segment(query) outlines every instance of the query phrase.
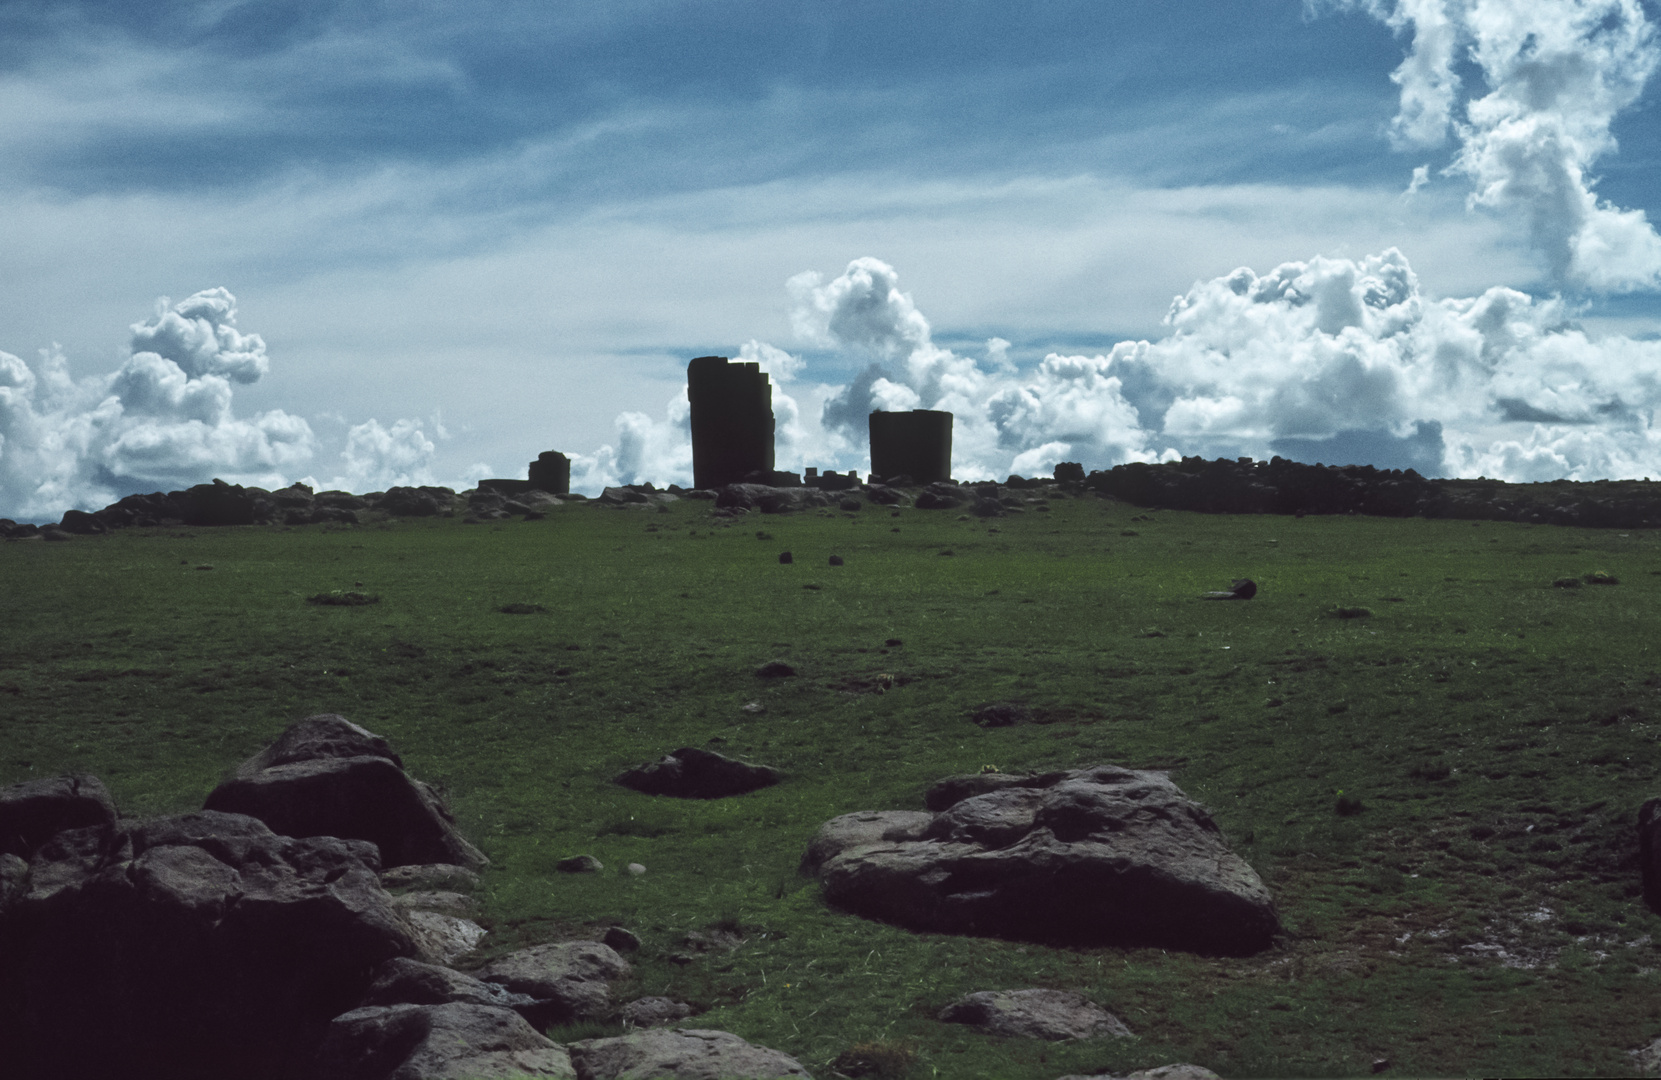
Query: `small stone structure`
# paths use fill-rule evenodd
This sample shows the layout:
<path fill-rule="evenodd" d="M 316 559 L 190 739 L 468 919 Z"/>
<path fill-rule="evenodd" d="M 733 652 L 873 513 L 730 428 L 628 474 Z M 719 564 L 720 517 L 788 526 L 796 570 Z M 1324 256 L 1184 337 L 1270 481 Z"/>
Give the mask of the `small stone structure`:
<path fill-rule="evenodd" d="M 570 460 L 564 454 L 554 451 L 547 451 L 540 454 L 537 460 L 530 463 L 528 469 L 529 480 L 489 478 L 479 480 L 476 486 L 479 492 L 490 492 L 505 496 L 515 496 L 534 491 L 558 495 L 569 494 Z"/>
<path fill-rule="evenodd" d="M 706 356 L 692 359 L 688 366 L 688 391 L 694 464 L 694 487 L 701 489 L 713 489 L 743 482 L 753 473 L 766 473 L 770 478 L 774 470 L 774 419 L 769 378 L 756 363 L 731 363 L 726 357 Z"/>
<path fill-rule="evenodd" d="M 905 476 L 916 484 L 950 481 L 953 413 L 928 409 L 905 412 L 887 412 L 878 410 L 868 416 L 872 476 L 885 480 Z"/>

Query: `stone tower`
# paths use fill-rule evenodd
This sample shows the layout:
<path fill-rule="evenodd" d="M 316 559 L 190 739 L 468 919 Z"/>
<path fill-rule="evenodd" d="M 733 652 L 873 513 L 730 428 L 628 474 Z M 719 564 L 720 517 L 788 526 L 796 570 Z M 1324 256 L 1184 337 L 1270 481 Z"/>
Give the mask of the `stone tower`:
<path fill-rule="evenodd" d="M 920 484 L 950 480 L 953 413 L 926 409 L 906 412 L 873 411 L 869 416 L 871 473 L 881 481 L 905 475 Z"/>
<path fill-rule="evenodd" d="M 694 486 L 703 490 L 743 481 L 750 473 L 760 472 L 771 475 L 774 465 L 774 420 L 769 379 L 757 363 L 731 362 L 726 357 L 708 356 L 691 359 L 688 368 L 688 390 L 694 465 Z"/>

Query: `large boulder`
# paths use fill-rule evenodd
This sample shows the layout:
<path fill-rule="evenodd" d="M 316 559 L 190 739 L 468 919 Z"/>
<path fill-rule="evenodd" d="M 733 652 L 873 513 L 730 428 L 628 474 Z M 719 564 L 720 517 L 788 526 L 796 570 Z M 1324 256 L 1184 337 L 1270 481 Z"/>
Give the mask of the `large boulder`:
<path fill-rule="evenodd" d="M 379 848 L 383 866 L 448 863 L 475 868 L 488 864 L 488 859 L 460 835 L 442 798 L 429 786 L 406 775 L 386 740 L 332 713 L 307 718 L 291 726 L 269 747 L 240 764 L 232 777 L 210 792 L 204 808 L 256 816 L 277 832 L 289 836 L 334 836 L 371 841 Z"/>
<path fill-rule="evenodd" d="M 844 909 L 918 930 L 975 934 L 1062 944 L 1144 945 L 1241 956 L 1266 949 L 1279 926 L 1271 898 L 1256 872 L 1228 847 L 1211 816 L 1162 773 L 1103 765 L 1038 776 L 954 779 L 945 785 L 950 793 L 985 790 L 953 800 L 930 799 L 939 812 L 915 839 L 916 821 L 862 815 L 852 823 L 840 818 L 826 824 L 811 846 L 803 868 L 820 876 L 827 899 Z M 894 839 L 869 839 L 899 829 Z"/>
<path fill-rule="evenodd" d="M 312 1069 L 305 1074 L 311 1080 L 479 1080 L 491 1077 L 546 1077 L 573 1080 L 577 1076 L 566 1050 L 542 1035 L 518 1013 L 499 1007 L 459 1002 L 439 1004 L 398 1004 L 360 1007 L 333 1019 Z"/>
<path fill-rule="evenodd" d="M 609 982 L 629 974 L 629 965 L 617 952 L 603 943 L 590 940 L 540 945 L 511 953 L 488 964 L 476 972 L 476 977 L 484 982 L 495 983 L 516 994 L 523 994 L 538 1002 L 552 1024 L 603 1019 L 612 1011 Z"/>
<path fill-rule="evenodd" d="M 196 485 L 183 491 L 169 494 L 180 510 L 185 524 L 196 526 L 217 526 L 253 524 L 259 516 L 261 489 L 232 485 L 217 479 L 211 483 Z"/>
<path fill-rule="evenodd" d="M 375 504 L 377 509 L 394 516 L 435 516 L 451 514 L 461 505 L 465 506 L 452 489 L 426 486 L 420 487 L 397 486 L 388 489 Z"/>
<path fill-rule="evenodd" d="M 753 765 L 698 748 L 681 747 L 657 761 L 632 768 L 617 777 L 617 782 L 641 793 L 688 798 L 712 799 L 745 793 L 776 784 L 782 776 L 770 767 Z"/>
<path fill-rule="evenodd" d="M 113 826 L 117 819 L 116 807 L 103 783 L 91 775 L 68 775 L 31 781 L 0 789 L 0 853 L 12 854 L 28 861 L 38 848 L 61 831 L 97 825 Z"/>
<path fill-rule="evenodd" d="M 1045 988 L 1011 991 L 984 991 L 971 993 L 943 1010 L 939 1016 L 942 1021 L 969 1025 L 986 1034 L 1042 1039 L 1054 1041 L 1103 1037 L 1128 1037 L 1133 1034 L 1120 1020 L 1098 1005 L 1075 993 Z"/>
<path fill-rule="evenodd" d="M 572 1042 L 567 1048 L 581 1080 L 645 1080 L 652 1077 L 667 1080 L 775 1080 L 810 1077 L 798 1061 L 780 1052 L 755 1045 L 727 1032 L 699 1029 L 672 1030 L 647 1029 L 616 1037 Z"/>
<path fill-rule="evenodd" d="M 0 913 L 0 1056 L 15 1076 L 165 1076 L 179 1080 L 222 1080 L 227 1074 L 257 1080 L 293 1075 L 309 1056 L 329 1020 L 360 1000 L 375 967 L 416 947 L 378 880 L 377 851 L 364 841 L 281 837 L 250 816 L 205 812 L 67 830 L 43 845 L 31 860 L 25 891 Z"/>

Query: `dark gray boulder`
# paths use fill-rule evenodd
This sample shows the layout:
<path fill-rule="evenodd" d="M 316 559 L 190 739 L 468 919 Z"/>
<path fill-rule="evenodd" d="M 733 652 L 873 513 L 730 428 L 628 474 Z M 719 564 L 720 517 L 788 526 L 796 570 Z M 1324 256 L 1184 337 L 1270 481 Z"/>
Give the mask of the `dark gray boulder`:
<path fill-rule="evenodd" d="M 90 513 L 73 509 L 65 512 L 59 526 L 64 531 L 79 535 L 95 535 L 105 533 L 107 529 L 105 523 Z"/>
<path fill-rule="evenodd" d="M 37 851 L 30 865 L 26 891 L 0 913 L 0 1055 L 10 1076 L 166 1076 L 173 1080 L 220 1080 L 230 1074 L 255 1080 L 296 1075 L 332 1017 L 356 1004 L 378 964 L 415 951 L 411 935 L 378 880 L 374 845 L 330 837 L 301 839 L 279 836 L 251 817 L 207 811 L 178 816 L 61 831 Z"/>
<path fill-rule="evenodd" d="M 1653 798 L 1643 803 L 1638 814 L 1639 865 L 1644 898 L 1651 909 L 1661 913 L 1661 798 Z"/>
<path fill-rule="evenodd" d="M 973 715 L 974 722 L 983 727 L 995 727 L 1012 726 L 1028 722 L 1033 718 L 1030 708 L 1018 703 L 1002 702 L 988 704 L 981 707 Z"/>
<path fill-rule="evenodd" d="M 645 764 L 626 771 L 617 778 L 618 783 L 642 793 L 687 798 L 712 799 L 745 793 L 776 784 L 782 776 L 770 767 L 750 764 L 697 748 L 683 746 L 656 762 Z"/>
<path fill-rule="evenodd" d="M 438 1004 L 396 1004 L 360 1007 L 333 1019 L 313 1064 L 305 1075 L 312 1080 L 474 1080 L 485 1077 L 544 1077 L 575 1080 L 576 1074 L 566 1050 L 542 1035 L 518 1013 L 504 1008 L 470 1003 L 454 1002 Z"/>
<path fill-rule="evenodd" d="M 442 965 L 427 963 L 406 957 L 397 957 L 378 968 L 373 982 L 359 1004 L 363 1006 L 402 1004 L 425 1005 L 459 1003 L 513 1009 L 537 1027 L 543 1027 L 552 1022 L 556 1010 L 551 1005 L 524 994 L 515 993 L 499 983 L 487 982 Z"/>
<path fill-rule="evenodd" d="M 30 859 L 41 845 L 63 830 L 99 825 L 113 826 L 117 819 L 116 806 L 101 781 L 91 775 L 68 775 L 31 781 L 0 789 L 0 852 Z"/>
<path fill-rule="evenodd" d="M 800 1062 L 778 1051 L 753 1045 L 727 1032 L 698 1029 L 670 1030 L 656 1028 L 634 1032 L 620 1037 L 572 1042 L 567 1048 L 581 1080 L 633 1080 L 637 1078 L 664 1078 L 668 1080 L 778 1080 L 810 1077 Z"/>
<path fill-rule="evenodd" d="M 677 1022 L 690 1016 L 693 1012 L 689 1005 L 661 996 L 648 996 L 628 1003 L 619 1010 L 619 1018 L 626 1027 L 639 1028 L 659 1027 Z"/>
<path fill-rule="evenodd" d="M 1054 1041 L 1103 1037 L 1129 1037 L 1133 1034 L 1125 1024 L 1100 1006 L 1075 993 L 1050 989 L 1035 988 L 1013 991 L 982 991 L 969 994 L 938 1014 L 941 1021 L 969 1025 L 986 1034 L 1042 1039 Z"/>
<path fill-rule="evenodd" d="M 476 972 L 477 979 L 501 985 L 513 993 L 525 995 L 540 1003 L 551 1023 L 604 1019 L 612 1010 L 609 982 L 625 977 L 630 971 L 628 963 L 609 946 L 592 940 L 540 945 L 511 953 L 488 964 Z"/>
<path fill-rule="evenodd" d="M 1209 954 L 1247 955 L 1267 948 L 1280 925 L 1269 894 L 1255 871 L 1228 847 L 1213 819 L 1163 774 L 1104 765 L 1033 777 L 983 776 L 956 785 L 961 790 L 986 789 L 945 804 L 916 839 L 865 840 L 872 832 L 915 831 L 915 819 L 862 813 L 850 827 L 843 817 L 826 824 L 809 849 L 827 899 L 841 908 L 918 930 L 974 934 L 1069 945 L 1106 944 L 1184 949 Z"/>
<path fill-rule="evenodd" d="M 428 889 L 469 890 L 478 888 L 481 882 L 477 874 L 471 870 L 453 864 L 440 863 L 436 864 L 411 864 L 387 869 L 381 874 L 382 885 L 389 889 L 412 888 Z"/>
<path fill-rule="evenodd" d="M 21 896 L 27 888 L 28 862 L 19 856 L 8 853 L 0 853 L 0 913 L 14 900 Z"/>
<path fill-rule="evenodd" d="M 438 516 L 453 513 L 461 502 L 454 491 L 448 488 L 428 487 L 391 487 L 375 503 L 375 508 L 393 516 Z"/>
<path fill-rule="evenodd" d="M 447 863 L 476 868 L 489 864 L 486 857 L 459 835 L 445 802 L 431 787 L 406 775 L 386 740 L 334 714 L 320 714 L 291 725 L 272 745 L 239 765 L 233 777 L 213 789 L 204 808 L 253 816 L 287 836 L 333 836 L 367 840 L 379 847 L 383 866 Z"/>

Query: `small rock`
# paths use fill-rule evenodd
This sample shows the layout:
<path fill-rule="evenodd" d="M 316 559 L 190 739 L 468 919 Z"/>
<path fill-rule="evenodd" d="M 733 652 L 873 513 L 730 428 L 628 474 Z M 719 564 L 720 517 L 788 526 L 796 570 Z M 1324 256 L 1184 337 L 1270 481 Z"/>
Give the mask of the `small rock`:
<path fill-rule="evenodd" d="M 394 906 L 405 911 L 424 910 L 460 917 L 467 917 L 476 913 L 479 904 L 474 898 L 460 893 L 448 891 L 413 891 L 392 897 Z"/>
<path fill-rule="evenodd" d="M 556 862 L 555 870 L 564 873 L 591 873 L 603 870 L 603 865 L 600 860 L 590 854 L 580 854 Z"/>
<path fill-rule="evenodd" d="M 1137 1070 L 1122 1077 L 1116 1077 L 1112 1074 L 1101 1074 L 1093 1076 L 1084 1076 L 1073 1074 L 1059 1078 L 1059 1080 L 1222 1080 L 1217 1074 L 1201 1066 L 1185 1063 L 1175 1063 L 1147 1069 Z"/>
<path fill-rule="evenodd" d="M 405 922 L 411 929 L 410 937 L 414 940 L 419 957 L 429 962 L 446 965 L 475 950 L 487 931 L 471 920 L 435 911 L 419 910 L 405 910 Z"/>
<path fill-rule="evenodd" d="M 997 727 L 1012 726 L 1031 721 L 1031 711 L 1026 706 L 1016 703 L 1004 702 L 984 705 L 976 711 L 973 717 L 974 722 L 983 727 Z"/>
<path fill-rule="evenodd" d="M 844 565 L 844 559 L 838 555 L 830 555 L 828 561 L 830 566 L 840 566 Z"/>
<path fill-rule="evenodd" d="M 985 991 L 972 993 L 942 1011 L 939 1016 L 942 1021 L 967 1024 L 988 1034 L 1058 1040 L 1103 1037 L 1129 1037 L 1132 1033 L 1123 1023 L 1104 1009 L 1075 993 L 1050 989 L 1036 988 L 1012 991 Z"/>
<path fill-rule="evenodd" d="M 861 510 L 863 505 L 858 499 L 848 498 L 840 501 L 838 505 L 841 510 L 847 512 L 857 512 Z"/>
<path fill-rule="evenodd" d="M 666 1025 L 685 1018 L 693 1014 L 690 1006 L 662 996 L 652 996 L 638 999 L 625 1005 L 620 1011 L 619 1017 L 626 1028 L 651 1028 Z"/>
<path fill-rule="evenodd" d="M 477 889 L 480 883 L 479 875 L 468 868 L 451 864 L 437 863 L 403 865 L 386 870 L 380 876 L 383 887 L 391 889 L 408 887 L 435 890 Z"/>
<path fill-rule="evenodd" d="M 639 766 L 620 775 L 616 780 L 622 785 L 646 794 L 707 799 L 742 794 L 775 784 L 782 778 L 773 768 L 750 764 L 697 748 L 683 746 L 656 762 Z"/>
<path fill-rule="evenodd" d="M 774 661 L 763 665 L 756 670 L 755 675 L 760 678 L 774 678 L 793 677 L 798 673 L 791 665 L 778 661 Z"/>
<path fill-rule="evenodd" d="M 626 1077 L 677 1077 L 686 1080 L 714 1080 L 718 1078 L 746 1078 L 750 1080 L 782 1080 L 786 1078 L 806 1078 L 810 1075 L 800 1063 L 780 1052 L 751 1044 L 735 1035 L 722 1031 L 691 1029 L 678 1030 L 650 1029 L 618 1037 L 577 1041 L 567 1046 L 579 1075 L 588 1080 L 619 1080 Z"/>
<path fill-rule="evenodd" d="M 633 876 L 643 876 L 646 872 L 646 868 L 643 864 L 637 863 L 629 863 L 627 866 L 628 873 Z"/>
<path fill-rule="evenodd" d="M 780 564 L 791 564 L 793 560 L 792 552 L 786 551 L 780 553 L 778 560 Z"/>
<path fill-rule="evenodd" d="M 641 942 L 637 935 L 623 927 L 612 926 L 606 932 L 602 940 L 604 944 L 619 953 L 631 953 L 639 950 Z M 639 864 L 630 864 L 631 872 L 633 867 L 639 866 Z M 640 867 L 642 873 L 645 867 Z"/>
<path fill-rule="evenodd" d="M 754 714 L 759 714 L 766 711 L 765 706 L 758 701 L 753 701 L 747 703 L 741 707 L 742 711 Z"/>
<path fill-rule="evenodd" d="M 1230 599 L 1249 600 L 1257 594 L 1257 585 L 1251 579 L 1236 579 L 1231 584 L 1230 588 L 1226 590 L 1209 592 L 1205 594 L 1206 598 L 1215 599 Z"/>

